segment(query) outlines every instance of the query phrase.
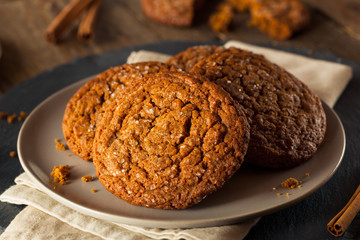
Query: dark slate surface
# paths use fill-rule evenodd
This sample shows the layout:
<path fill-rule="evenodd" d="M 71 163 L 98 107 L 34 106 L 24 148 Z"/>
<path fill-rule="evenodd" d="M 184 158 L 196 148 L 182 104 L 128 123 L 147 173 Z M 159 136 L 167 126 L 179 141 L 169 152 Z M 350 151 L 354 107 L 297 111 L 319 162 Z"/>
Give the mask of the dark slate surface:
<path fill-rule="evenodd" d="M 346 203 L 360 183 L 360 75 L 360 66 L 353 62 L 348 61 L 327 53 L 313 52 L 310 57 L 344 63 L 353 67 L 354 76 L 334 108 L 342 121 L 346 132 L 346 149 L 344 158 L 338 170 L 328 182 L 308 198 L 292 206 L 275 213 L 262 217 L 258 224 L 252 229 L 245 239 L 274 239 L 278 240 L 301 239 L 336 239 L 326 231 L 326 225 L 330 220 Z M 144 49 L 170 54 L 174 54 L 198 43 L 192 42 L 161 42 L 152 44 L 125 48 L 98 55 L 81 58 L 55 68 L 23 82 L 7 92 L 0 99 L 0 111 L 15 113 L 22 111 L 30 113 L 38 104 L 53 93 L 76 81 L 103 71 L 112 66 L 123 64 L 131 51 L 135 50 Z M 0 120 L 0 194 L 13 184 L 14 178 L 24 171 L 17 158 L 11 158 L 8 152 L 16 150 L 16 140 L 22 123 L 7 124 L 6 120 Z M 24 207 L 0 202 L 0 233 L 4 230 L 15 216 Z M 337 239 L 360 239 L 360 214 L 358 214 L 353 223 L 343 237 Z M 285 49 L 279 49 L 308 56 L 308 51 L 304 49 Z"/>

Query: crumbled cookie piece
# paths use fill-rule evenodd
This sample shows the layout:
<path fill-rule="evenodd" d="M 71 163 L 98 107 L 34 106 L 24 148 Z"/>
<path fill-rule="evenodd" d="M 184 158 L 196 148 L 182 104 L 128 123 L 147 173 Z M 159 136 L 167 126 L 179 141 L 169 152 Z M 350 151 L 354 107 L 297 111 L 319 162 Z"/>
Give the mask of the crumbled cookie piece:
<path fill-rule="evenodd" d="M 284 188 L 292 189 L 298 186 L 299 186 L 299 181 L 296 179 L 291 177 L 287 179 L 281 183 L 281 186 Z"/>
<path fill-rule="evenodd" d="M 209 24 L 213 31 L 215 32 L 222 33 L 227 33 L 233 21 L 234 17 L 234 13 L 233 8 L 231 4 L 224 2 L 226 3 L 223 3 L 218 6 L 216 11 L 210 16 L 209 20 Z"/>
<path fill-rule="evenodd" d="M 89 182 L 93 180 L 93 177 L 89 175 L 85 176 L 84 176 L 80 179 L 84 182 Z"/>
<path fill-rule="evenodd" d="M 310 24 L 310 13 L 308 9 L 301 1 L 295 0 L 263 0 L 261 1 L 255 1 L 250 10 L 251 16 L 250 25 L 257 27 L 261 31 L 276 39 L 284 40 L 289 38 Z"/>
<path fill-rule="evenodd" d="M 16 156 L 16 152 L 14 151 L 12 151 L 9 153 L 10 157 L 15 157 Z"/>
<path fill-rule="evenodd" d="M 65 145 L 61 143 L 58 139 L 55 138 L 56 148 L 57 149 L 62 151 L 66 150 L 66 149 Z"/>
<path fill-rule="evenodd" d="M 0 112 L 0 119 L 4 119 L 8 117 L 10 115 L 8 113 L 4 112 Z"/>
<path fill-rule="evenodd" d="M 242 12 L 249 10 L 253 2 L 255 2 L 255 0 L 226 0 L 227 3 L 232 5 L 237 11 Z"/>
<path fill-rule="evenodd" d="M 93 189 L 90 190 L 94 193 L 98 191 L 94 189 Z"/>
<path fill-rule="evenodd" d="M 17 117 L 16 114 L 11 114 L 13 115 L 8 115 L 7 118 L 8 123 L 11 124 L 14 122 Z"/>
<path fill-rule="evenodd" d="M 69 165 L 60 165 L 58 166 L 54 166 L 53 171 L 52 169 L 51 176 L 55 177 L 54 178 L 54 181 L 63 185 L 67 184 L 66 181 L 67 180 L 70 178 L 70 169 Z"/>
<path fill-rule="evenodd" d="M 247 11 L 250 13 L 251 17 L 248 24 L 255 27 L 267 34 L 273 38 L 283 40 L 291 37 L 298 32 L 299 32 L 309 25 L 311 16 L 309 10 L 305 4 L 298 0 L 226 0 L 225 2 L 233 6 L 236 11 L 241 12 Z"/>
<path fill-rule="evenodd" d="M 28 115 L 26 112 L 22 111 L 21 111 L 19 115 L 24 118 L 26 118 Z"/>
<path fill-rule="evenodd" d="M 27 112 L 21 111 L 18 116 L 17 118 L 18 122 L 22 122 L 23 121 L 27 118 L 28 114 L 26 113 Z"/>

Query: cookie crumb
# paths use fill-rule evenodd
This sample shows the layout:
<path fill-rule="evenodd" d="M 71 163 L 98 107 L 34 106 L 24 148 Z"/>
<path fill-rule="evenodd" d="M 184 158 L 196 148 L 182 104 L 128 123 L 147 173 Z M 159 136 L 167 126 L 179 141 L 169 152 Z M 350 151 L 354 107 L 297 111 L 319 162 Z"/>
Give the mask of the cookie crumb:
<path fill-rule="evenodd" d="M 93 177 L 89 175 L 85 176 L 84 176 L 80 179 L 85 182 L 89 182 L 93 180 Z"/>
<path fill-rule="evenodd" d="M 16 152 L 14 151 L 12 151 L 9 153 L 10 157 L 15 157 L 16 156 Z"/>
<path fill-rule="evenodd" d="M 310 173 L 305 173 L 305 176 L 310 176 Z"/>
<path fill-rule="evenodd" d="M 19 115 L 23 118 L 26 118 L 28 115 L 26 112 L 22 111 L 21 111 Z"/>
<path fill-rule="evenodd" d="M 65 145 L 61 143 L 58 139 L 55 138 L 56 145 L 56 149 L 63 151 L 67 149 L 66 148 Z"/>
<path fill-rule="evenodd" d="M 298 186 L 299 185 L 299 181 L 296 179 L 291 177 L 287 179 L 281 183 L 281 186 L 284 188 L 292 189 Z"/>
<path fill-rule="evenodd" d="M 234 16 L 233 8 L 231 4 L 227 3 L 221 3 L 217 8 L 217 10 L 210 16 L 209 20 L 209 24 L 213 31 L 217 33 L 224 33 L 228 32 L 229 29 L 232 22 L 233 22 Z"/>
<path fill-rule="evenodd" d="M 63 185 L 67 184 L 66 181 L 67 180 L 70 178 L 70 169 L 69 165 L 61 165 L 59 166 L 54 166 L 53 171 L 52 169 L 51 176 L 55 177 L 54 178 L 54 181 Z"/>
<path fill-rule="evenodd" d="M 14 122 L 17 117 L 16 114 L 11 114 L 13 115 L 8 115 L 7 118 L 8 123 L 11 124 Z"/>
<path fill-rule="evenodd" d="M 94 193 L 98 191 L 94 189 L 93 189 L 90 190 Z"/>
<path fill-rule="evenodd" d="M 10 115 L 8 113 L 4 112 L 0 112 L 0 119 L 4 119 L 8 117 Z"/>
<path fill-rule="evenodd" d="M 281 193 L 277 193 L 277 196 L 281 196 L 282 194 Z"/>
<path fill-rule="evenodd" d="M 25 120 L 28 115 L 26 112 L 22 111 L 18 114 L 20 115 L 17 117 L 18 122 L 21 122 Z"/>

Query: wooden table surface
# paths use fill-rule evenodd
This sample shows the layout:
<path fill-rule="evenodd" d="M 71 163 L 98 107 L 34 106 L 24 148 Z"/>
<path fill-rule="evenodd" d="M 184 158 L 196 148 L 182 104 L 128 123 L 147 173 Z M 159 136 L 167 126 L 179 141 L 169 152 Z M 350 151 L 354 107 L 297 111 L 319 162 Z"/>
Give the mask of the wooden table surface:
<path fill-rule="evenodd" d="M 0 95 L 20 82 L 35 76 L 40 73 L 61 64 L 67 63 L 75 58 L 93 54 L 97 54 L 132 45 L 139 45 L 153 42 L 178 40 L 185 41 L 210 41 L 219 39 L 210 29 L 207 22 L 209 16 L 218 1 L 208 0 L 208 5 L 197 16 L 192 28 L 174 28 L 158 24 L 146 18 L 140 8 L 140 0 L 103 0 L 95 26 L 95 38 L 89 43 L 79 42 L 76 38 L 76 23 L 66 33 L 60 43 L 56 45 L 46 42 L 44 38 L 44 32 L 51 21 L 66 4 L 68 0 L 19 0 L 15 1 L 9 0 L 0 0 L 0 41 L 2 49 L 2 56 L 0 60 Z M 328 52 L 353 61 L 360 62 L 360 41 L 348 35 L 343 27 L 320 12 L 313 9 L 311 26 L 301 33 L 289 40 L 281 41 L 272 39 L 254 28 L 247 26 L 246 22 L 249 17 L 246 13 L 236 15 L 234 26 L 231 32 L 221 39 L 234 39 L 252 43 L 268 44 L 293 48 L 309 49 L 309 51 L 317 51 Z"/>

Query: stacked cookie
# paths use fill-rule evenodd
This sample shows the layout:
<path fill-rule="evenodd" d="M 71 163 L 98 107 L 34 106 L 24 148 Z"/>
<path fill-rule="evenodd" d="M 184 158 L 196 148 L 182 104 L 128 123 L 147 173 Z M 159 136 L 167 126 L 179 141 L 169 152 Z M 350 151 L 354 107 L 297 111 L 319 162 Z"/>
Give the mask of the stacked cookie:
<path fill-rule="evenodd" d="M 108 191 L 132 204 L 161 209 L 183 209 L 198 203 L 208 195 L 222 187 L 240 167 L 244 160 L 263 167 L 278 168 L 293 167 L 309 159 L 316 151 L 323 139 L 326 127 L 326 120 L 320 99 L 292 75 L 258 55 L 239 49 L 214 46 L 195 46 L 171 58 L 167 63 L 147 62 L 128 64 L 109 69 L 88 82 L 71 98 L 66 107 L 63 123 L 63 132 L 69 148 L 72 152 L 86 161 L 92 160 L 96 168 L 96 173 L 100 181 Z"/>

